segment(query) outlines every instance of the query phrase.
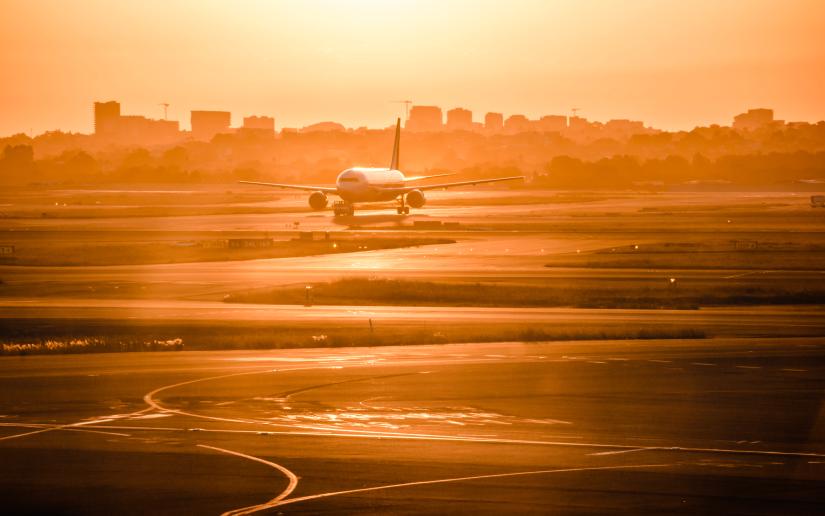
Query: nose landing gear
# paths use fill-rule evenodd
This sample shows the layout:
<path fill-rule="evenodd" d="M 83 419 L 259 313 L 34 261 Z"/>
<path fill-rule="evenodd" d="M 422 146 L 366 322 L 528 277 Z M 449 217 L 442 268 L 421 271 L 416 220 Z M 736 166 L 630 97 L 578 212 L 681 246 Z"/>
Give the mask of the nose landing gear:
<path fill-rule="evenodd" d="M 399 215 L 402 214 L 407 214 L 407 216 L 410 212 L 410 208 L 405 204 L 405 197 L 401 195 L 400 200 L 400 206 L 397 207 L 397 212 Z"/>

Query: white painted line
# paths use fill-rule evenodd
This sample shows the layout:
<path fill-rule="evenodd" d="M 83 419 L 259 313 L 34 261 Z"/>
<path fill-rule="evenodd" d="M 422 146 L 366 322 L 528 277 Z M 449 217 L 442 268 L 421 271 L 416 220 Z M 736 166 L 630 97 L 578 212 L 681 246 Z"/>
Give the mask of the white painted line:
<path fill-rule="evenodd" d="M 636 448 L 632 449 L 600 452 L 588 454 L 590 456 L 602 456 L 622 454 L 631 453 L 642 451 L 649 451 L 649 448 Z"/>
<path fill-rule="evenodd" d="M 255 513 L 267 509 L 276 505 L 296 488 L 298 483 L 298 477 L 288 469 L 278 464 L 260 458 L 235 451 L 217 447 L 202 444 L 198 444 L 199 447 L 214 450 L 219 452 L 236 456 L 264 464 L 279 470 L 289 479 L 289 484 L 279 495 L 265 503 L 253 506 L 228 511 L 222 514 L 222 516 L 237 516 Z"/>
<path fill-rule="evenodd" d="M 328 497 L 399 488 L 477 480 L 485 479 L 515 477 L 521 476 L 560 473 L 607 470 L 652 468 L 673 466 L 670 464 L 647 464 L 644 465 L 590 467 L 542 470 L 472 476 L 404 483 L 349 490 L 325 493 L 283 500 L 271 506 L 273 507 Z"/>
<path fill-rule="evenodd" d="M 103 419 L 89 420 L 73 423 L 61 425 L 54 425 L 29 432 L 2 437 L 0 437 L 0 441 L 8 440 L 35 435 L 52 431 L 70 429 L 98 423 L 104 421 L 108 422 L 117 419 L 121 419 L 128 418 L 148 412 L 153 409 L 151 407 L 135 412 L 121 415 L 117 417 L 111 417 Z"/>

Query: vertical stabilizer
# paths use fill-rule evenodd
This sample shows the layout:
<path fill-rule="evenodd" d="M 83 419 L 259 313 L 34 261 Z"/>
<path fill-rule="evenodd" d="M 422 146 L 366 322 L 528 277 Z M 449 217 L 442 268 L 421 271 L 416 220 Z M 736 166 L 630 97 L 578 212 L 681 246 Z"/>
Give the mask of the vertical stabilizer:
<path fill-rule="evenodd" d="M 391 170 L 399 170 L 399 162 L 400 140 L 400 118 L 398 118 L 396 128 L 395 134 L 394 145 L 390 167 Z"/>

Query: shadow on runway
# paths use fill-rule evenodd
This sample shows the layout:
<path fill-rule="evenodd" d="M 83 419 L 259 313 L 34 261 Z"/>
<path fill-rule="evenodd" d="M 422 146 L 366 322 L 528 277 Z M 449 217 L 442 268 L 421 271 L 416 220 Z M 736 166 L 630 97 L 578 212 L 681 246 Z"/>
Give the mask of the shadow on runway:
<path fill-rule="evenodd" d="M 375 214 L 371 215 L 333 216 L 333 223 L 352 227 L 359 226 L 380 224 L 391 223 L 400 224 L 410 216 L 408 215 L 400 214 Z"/>

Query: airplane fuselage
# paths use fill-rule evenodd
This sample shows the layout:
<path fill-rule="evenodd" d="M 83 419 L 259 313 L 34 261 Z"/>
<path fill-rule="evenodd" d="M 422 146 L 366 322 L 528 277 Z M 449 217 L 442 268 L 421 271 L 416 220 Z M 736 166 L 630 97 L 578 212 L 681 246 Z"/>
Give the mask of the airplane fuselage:
<path fill-rule="evenodd" d="M 345 201 L 350 203 L 361 202 L 374 202 L 391 201 L 395 199 L 401 194 L 401 190 L 405 185 L 404 176 L 402 171 L 386 168 L 353 167 L 343 171 L 338 175 L 336 182 L 337 194 Z"/>

